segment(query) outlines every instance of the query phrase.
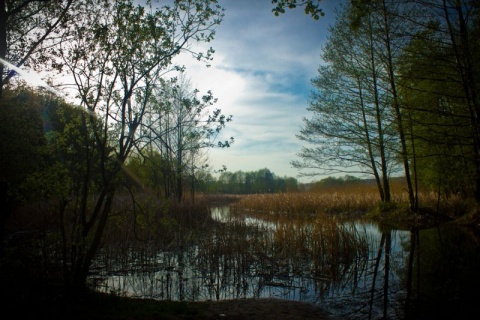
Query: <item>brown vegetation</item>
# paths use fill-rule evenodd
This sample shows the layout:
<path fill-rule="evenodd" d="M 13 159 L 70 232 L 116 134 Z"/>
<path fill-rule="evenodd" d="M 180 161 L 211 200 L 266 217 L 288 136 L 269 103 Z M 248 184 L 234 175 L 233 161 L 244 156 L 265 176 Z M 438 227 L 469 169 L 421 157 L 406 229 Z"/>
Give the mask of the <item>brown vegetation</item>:
<path fill-rule="evenodd" d="M 367 182 L 355 183 L 334 187 L 320 188 L 313 191 L 273 194 L 256 194 L 243 197 L 234 206 L 237 210 L 248 212 L 249 215 L 259 215 L 265 217 L 273 215 L 307 216 L 314 217 L 324 214 L 333 215 L 338 218 L 361 218 L 367 216 L 372 219 L 389 220 L 406 220 L 419 219 L 423 217 L 436 218 L 443 220 L 467 215 L 476 216 L 476 202 L 466 199 L 461 195 L 452 194 L 448 195 L 440 194 L 421 188 L 418 193 L 420 207 L 418 213 L 414 214 L 409 211 L 409 199 L 403 179 L 396 179 L 391 181 L 392 195 L 392 201 L 387 206 L 379 201 L 378 192 L 375 185 Z"/>

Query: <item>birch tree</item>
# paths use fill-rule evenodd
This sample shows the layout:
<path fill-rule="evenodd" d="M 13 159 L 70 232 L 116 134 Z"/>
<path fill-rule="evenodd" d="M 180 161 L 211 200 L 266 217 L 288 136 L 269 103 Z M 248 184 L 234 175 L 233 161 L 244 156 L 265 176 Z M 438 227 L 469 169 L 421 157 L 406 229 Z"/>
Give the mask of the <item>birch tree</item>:
<path fill-rule="evenodd" d="M 146 138 L 144 147 L 145 151 L 140 152 L 145 156 L 153 152 L 160 153 L 162 160 L 158 165 L 158 169 L 162 172 L 164 183 L 164 192 L 166 197 L 175 196 L 180 203 L 184 188 L 183 184 L 188 175 L 193 187 L 195 170 L 202 167 L 200 156 L 203 150 L 215 147 L 229 147 L 233 141 L 233 137 L 225 141 L 217 141 L 218 135 L 228 122 L 232 121 L 232 116 L 227 116 L 221 113 L 221 109 L 213 108 L 217 101 L 210 90 L 204 95 L 199 96 L 200 92 L 192 87 L 188 80 L 183 75 L 170 81 L 162 82 L 162 86 L 154 90 L 154 96 L 148 108 L 148 121 L 142 126 L 150 134 Z"/>

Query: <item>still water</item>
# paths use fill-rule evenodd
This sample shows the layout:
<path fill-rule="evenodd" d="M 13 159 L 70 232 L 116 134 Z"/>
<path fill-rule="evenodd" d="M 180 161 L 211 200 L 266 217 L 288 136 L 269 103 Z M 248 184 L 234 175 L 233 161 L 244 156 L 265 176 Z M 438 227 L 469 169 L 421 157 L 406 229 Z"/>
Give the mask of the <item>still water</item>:
<path fill-rule="evenodd" d="M 216 228 L 210 228 L 187 245 L 173 245 L 160 250 L 146 247 L 129 250 L 126 257 L 117 257 L 113 263 L 111 255 L 107 262 L 106 253 L 98 259 L 96 272 L 92 275 L 91 280 L 99 291 L 134 297 L 166 300 L 195 301 L 268 297 L 309 302 L 317 304 L 339 318 L 350 319 L 379 319 L 458 318 L 476 311 L 480 295 L 480 256 L 479 237 L 470 230 L 451 225 L 445 225 L 430 229 L 397 230 L 363 222 L 344 223 L 334 227 L 327 227 L 324 222 L 308 223 L 282 223 L 247 217 L 237 218 L 230 214 L 229 206 L 212 208 L 212 217 L 217 223 Z"/>

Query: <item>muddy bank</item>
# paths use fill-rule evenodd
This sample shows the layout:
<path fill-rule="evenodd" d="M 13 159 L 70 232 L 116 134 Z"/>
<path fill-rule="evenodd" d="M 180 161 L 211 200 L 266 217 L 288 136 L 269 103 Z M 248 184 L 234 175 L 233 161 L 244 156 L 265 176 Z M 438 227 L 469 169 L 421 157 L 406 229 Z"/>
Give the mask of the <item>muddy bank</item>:
<path fill-rule="evenodd" d="M 203 314 L 210 319 L 223 319 L 238 320 L 242 319 L 261 320 L 276 320 L 287 319 L 291 320 L 310 319 L 335 319 L 319 307 L 313 304 L 295 301 L 290 301 L 275 299 L 240 299 L 238 300 L 208 301 L 199 303 Z"/>

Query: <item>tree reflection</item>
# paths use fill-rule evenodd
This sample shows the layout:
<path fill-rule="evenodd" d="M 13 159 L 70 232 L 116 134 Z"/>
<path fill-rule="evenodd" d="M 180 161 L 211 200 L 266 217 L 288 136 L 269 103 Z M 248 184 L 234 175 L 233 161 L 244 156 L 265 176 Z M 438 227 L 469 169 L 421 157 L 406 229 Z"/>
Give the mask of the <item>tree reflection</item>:
<path fill-rule="evenodd" d="M 162 247 L 135 249 L 122 259 L 119 254 L 105 252 L 104 256 L 117 260 L 101 263 L 109 268 L 99 273 L 103 276 L 99 281 L 103 286 L 98 290 L 145 298 L 193 301 L 269 297 L 318 303 L 334 315 L 346 319 L 408 319 L 466 315 L 473 307 L 480 296 L 476 290 L 480 284 L 480 252 L 477 239 L 472 233 L 454 226 L 422 230 L 415 228 L 407 232 L 363 223 L 340 223 L 332 219 L 302 220 L 267 220 L 222 217 L 222 221 L 202 233 L 197 241 L 173 248 Z"/>
<path fill-rule="evenodd" d="M 407 294 L 405 308 L 407 318 L 430 317 L 456 317 L 469 316 L 472 310 L 477 303 L 480 296 L 478 288 L 480 284 L 480 275 L 478 271 L 480 266 L 480 254 L 477 237 L 468 230 L 450 226 L 444 226 L 425 230 L 412 229 L 411 234 L 406 282 L 407 288 Z"/>

